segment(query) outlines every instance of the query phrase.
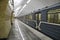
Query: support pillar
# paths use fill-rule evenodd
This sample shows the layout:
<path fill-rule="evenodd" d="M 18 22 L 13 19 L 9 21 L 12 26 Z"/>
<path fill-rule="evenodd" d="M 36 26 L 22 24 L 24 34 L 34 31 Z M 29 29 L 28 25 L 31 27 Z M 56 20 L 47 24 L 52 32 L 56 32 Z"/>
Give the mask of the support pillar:
<path fill-rule="evenodd" d="M 10 0 L 0 0 L 0 39 L 7 38 L 10 30 L 11 25 L 10 24 L 10 18 L 9 20 L 10 16 L 9 18 L 9 13 L 7 9 L 8 1 Z"/>

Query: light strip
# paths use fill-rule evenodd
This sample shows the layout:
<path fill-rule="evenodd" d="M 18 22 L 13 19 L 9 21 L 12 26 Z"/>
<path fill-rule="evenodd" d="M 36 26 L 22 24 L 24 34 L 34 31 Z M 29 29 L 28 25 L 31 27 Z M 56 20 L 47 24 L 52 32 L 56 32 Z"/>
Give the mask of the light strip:
<path fill-rule="evenodd" d="M 16 24 L 14 25 L 17 25 L 18 30 L 21 35 L 22 39 L 25 40 L 22 33 L 20 28 L 19 25 L 18 20 L 15 21 Z"/>
<path fill-rule="evenodd" d="M 31 0 L 28 0 L 27 3 L 28 4 Z"/>
<path fill-rule="evenodd" d="M 18 15 L 16 16 L 18 16 L 27 5 L 25 4 L 21 10 L 20 11 Z"/>
<path fill-rule="evenodd" d="M 17 17 L 27 5 L 31 0 L 29 0 L 26 2 L 28 3 L 24 5 L 20 11 L 19 13 L 18 11 Z"/>
<path fill-rule="evenodd" d="M 26 3 L 20 11 L 20 12 L 27 6 Z"/>

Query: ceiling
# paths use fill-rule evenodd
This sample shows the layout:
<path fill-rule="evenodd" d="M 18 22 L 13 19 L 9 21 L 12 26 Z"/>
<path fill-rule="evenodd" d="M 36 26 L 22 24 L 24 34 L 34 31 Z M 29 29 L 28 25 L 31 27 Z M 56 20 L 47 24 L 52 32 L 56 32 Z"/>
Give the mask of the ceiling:
<path fill-rule="evenodd" d="M 40 9 L 45 7 L 48 6 L 55 4 L 59 2 L 60 2 L 60 0 L 32 0 L 27 4 L 27 1 L 29 0 L 21 0 L 17 1 L 17 0 L 15 2 L 15 14 L 18 18 L 18 16 L 22 16 L 28 14 L 34 10 Z M 24 6 L 26 4 L 25 8 Z M 19 1 L 20 1 L 20 2 L 19 3 Z M 21 11 L 21 9 L 22 9 L 22 10 Z M 24 8 L 23 8 L 23 7 L 24 7 Z"/>

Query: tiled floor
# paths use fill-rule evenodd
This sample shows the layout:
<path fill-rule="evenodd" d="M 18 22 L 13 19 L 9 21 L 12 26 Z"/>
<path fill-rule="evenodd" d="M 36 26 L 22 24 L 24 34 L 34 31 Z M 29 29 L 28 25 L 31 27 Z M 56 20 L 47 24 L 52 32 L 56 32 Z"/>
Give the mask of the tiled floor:
<path fill-rule="evenodd" d="M 18 22 L 19 21 L 15 20 L 12 28 L 9 36 L 8 40 L 40 40 L 40 38 L 39 38 L 35 35 L 28 29 L 26 29 L 28 28 Z"/>
<path fill-rule="evenodd" d="M 14 20 L 13 25 L 8 40 L 43 40 L 38 37 L 38 36 L 35 35 L 33 32 L 34 32 L 32 29 L 29 29 L 24 25 L 17 19 Z M 41 36 L 41 38 L 43 37 L 44 40 L 44 37 L 40 35 L 39 36 Z M 37 34 L 38 32 L 35 33 Z M 31 31 L 30 31 L 31 30 Z M 31 31 L 32 31 L 32 32 Z"/>

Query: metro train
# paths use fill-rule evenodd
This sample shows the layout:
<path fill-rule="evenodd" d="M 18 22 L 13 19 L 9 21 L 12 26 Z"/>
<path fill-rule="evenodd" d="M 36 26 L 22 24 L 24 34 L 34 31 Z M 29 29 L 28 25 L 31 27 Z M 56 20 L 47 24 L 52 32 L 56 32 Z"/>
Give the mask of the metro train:
<path fill-rule="evenodd" d="M 12 25 L 11 24 L 12 22 L 13 12 L 11 8 L 12 7 L 10 7 L 8 2 L 10 1 L 8 0 L 0 0 L 0 40 L 2 40 L 8 38 L 9 33 Z"/>
<path fill-rule="evenodd" d="M 50 23 L 60 24 L 60 3 L 54 5 L 47 7 L 46 7 L 40 10 L 39 8 L 38 11 L 32 13 L 27 15 L 23 16 L 20 17 L 20 20 L 27 24 L 33 27 L 34 27 L 38 26 L 40 21 L 44 21 Z M 21 20 L 21 18 L 22 18 L 22 19 Z M 24 22 L 24 21 L 25 21 L 26 22 Z"/>
<path fill-rule="evenodd" d="M 58 3 L 50 6 L 47 6 L 47 7 L 41 9 L 39 9 L 37 11 L 35 11 L 27 15 L 22 16 L 18 18 L 23 22 L 31 27 L 38 30 L 39 31 L 55 39 L 54 40 L 60 40 L 59 36 L 60 37 L 59 35 L 60 35 L 60 32 L 59 31 L 60 31 L 60 3 Z M 45 22 L 45 23 L 43 23 L 40 25 L 40 22 Z M 45 24 L 43 25 L 43 24 Z M 41 26 L 41 27 L 40 27 Z M 55 26 L 56 26 L 56 27 Z M 41 29 L 41 30 L 40 30 Z"/>

